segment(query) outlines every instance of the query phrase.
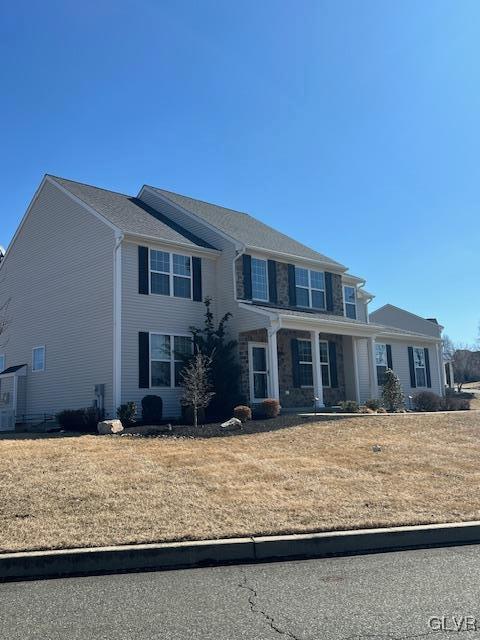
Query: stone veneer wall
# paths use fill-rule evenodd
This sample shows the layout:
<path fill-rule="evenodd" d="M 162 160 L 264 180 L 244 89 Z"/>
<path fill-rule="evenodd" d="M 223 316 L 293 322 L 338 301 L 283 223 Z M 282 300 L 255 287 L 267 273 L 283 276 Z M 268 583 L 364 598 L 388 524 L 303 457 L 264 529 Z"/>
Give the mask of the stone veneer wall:
<path fill-rule="evenodd" d="M 277 335 L 278 352 L 280 399 L 280 403 L 284 408 L 313 406 L 314 389 L 293 388 L 293 372 L 291 350 L 291 342 L 292 338 L 301 339 L 310 339 L 310 333 L 296 330 L 281 329 Z M 330 334 L 320 334 L 319 339 L 336 342 L 338 388 L 323 388 L 325 406 L 335 405 L 346 398 L 345 391 L 343 340 L 342 336 Z"/>
<path fill-rule="evenodd" d="M 286 263 L 276 261 L 277 287 L 277 302 L 276 307 L 284 307 L 291 308 L 289 297 L 288 264 Z M 333 311 L 314 310 L 316 314 L 326 314 L 344 316 L 343 303 L 343 297 L 342 280 L 341 275 L 332 273 Z M 244 299 L 243 262 L 241 257 L 235 261 L 235 270 L 237 293 L 239 299 Z"/>
<path fill-rule="evenodd" d="M 238 340 L 239 360 L 241 369 L 240 380 L 240 388 L 242 396 L 244 396 L 245 402 L 250 402 L 249 376 L 248 343 L 251 342 L 268 343 L 267 329 L 259 329 L 246 332 L 240 333 Z"/>

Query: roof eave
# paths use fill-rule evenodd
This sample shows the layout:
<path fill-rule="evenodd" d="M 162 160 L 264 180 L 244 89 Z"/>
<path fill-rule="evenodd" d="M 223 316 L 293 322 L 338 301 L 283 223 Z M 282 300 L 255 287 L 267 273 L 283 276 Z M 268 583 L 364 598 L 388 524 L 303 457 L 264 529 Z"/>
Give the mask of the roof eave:
<path fill-rule="evenodd" d="M 163 238 L 159 236 L 152 236 L 144 234 L 138 234 L 130 232 L 124 232 L 124 236 L 126 240 L 141 240 L 149 242 L 155 242 L 161 244 L 165 244 L 174 247 L 178 247 L 191 252 L 199 253 L 209 255 L 213 257 L 217 257 L 221 254 L 221 250 L 211 249 L 198 245 L 194 245 L 190 244 Z"/>
<path fill-rule="evenodd" d="M 317 265 L 323 267 L 327 267 L 331 270 L 336 270 L 344 274 L 349 268 L 339 263 L 317 259 L 296 254 L 292 254 L 288 253 L 264 248 L 249 244 L 245 244 L 245 248 L 270 255 L 280 257 L 287 258 L 292 261 L 301 261 Z"/>

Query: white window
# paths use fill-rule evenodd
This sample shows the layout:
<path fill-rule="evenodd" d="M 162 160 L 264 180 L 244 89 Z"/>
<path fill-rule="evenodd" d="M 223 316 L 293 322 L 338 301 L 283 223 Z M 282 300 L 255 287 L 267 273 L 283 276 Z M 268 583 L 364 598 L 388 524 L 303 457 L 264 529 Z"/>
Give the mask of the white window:
<path fill-rule="evenodd" d="M 5 354 L 0 354 L 0 374 L 6 367 L 6 358 Z"/>
<path fill-rule="evenodd" d="M 186 357 L 192 354 L 193 350 L 193 344 L 191 336 L 178 336 L 166 334 L 162 334 L 150 333 L 150 383 L 151 387 L 162 387 L 171 388 L 180 386 L 182 380 L 181 373 Z"/>
<path fill-rule="evenodd" d="M 416 386 L 419 387 L 426 387 L 427 385 L 426 369 L 425 358 L 425 352 L 423 348 L 413 347 L 413 355 L 415 372 Z"/>
<path fill-rule="evenodd" d="M 388 366 L 387 345 L 385 344 L 376 343 L 375 346 L 376 372 L 377 370 L 377 381 L 379 386 L 383 386 L 385 383 L 385 376 Z"/>
<path fill-rule="evenodd" d="M 150 293 L 191 299 L 192 294 L 191 257 L 179 254 L 171 254 L 167 252 L 150 249 Z"/>
<path fill-rule="evenodd" d="M 45 371 L 45 346 L 40 346 L 33 348 L 32 353 L 32 371 Z"/>
<path fill-rule="evenodd" d="M 315 271 L 299 267 L 295 267 L 296 302 L 298 306 L 324 310 L 326 307 L 325 284 L 325 276 L 324 272 Z"/>
<path fill-rule="evenodd" d="M 356 306 L 356 291 L 355 287 L 345 285 L 343 288 L 344 294 L 344 304 L 345 316 L 351 319 L 357 319 Z"/>
<path fill-rule="evenodd" d="M 320 340 L 319 344 L 320 346 L 320 361 L 322 376 L 322 387 L 330 387 L 331 385 L 330 363 L 329 356 L 329 345 L 328 341 Z"/>
<path fill-rule="evenodd" d="M 301 387 L 313 387 L 313 371 L 312 348 L 310 340 L 297 340 L 298 346 L 298 362 L 299 382 Z"/>
<path fill-rule="evenodd" d="M 268 301 L 268 277 L 267 262 L 268 261 L 256 258 L 252 258 L 251 263 L 252 293 L 252 299 L 260 301 Z"/>

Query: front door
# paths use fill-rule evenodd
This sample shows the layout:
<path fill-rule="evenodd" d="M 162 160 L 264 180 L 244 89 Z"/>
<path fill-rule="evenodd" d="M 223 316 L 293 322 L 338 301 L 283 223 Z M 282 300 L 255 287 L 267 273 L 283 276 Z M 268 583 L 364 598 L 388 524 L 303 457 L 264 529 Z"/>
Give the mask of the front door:
<path fill-rule="evenodd" d="M 249 362 L 250 384 L 250 397 L 252 402 L 260 402 L 268 397 L 268 379 L 267 356 L 267 346 L 262 343 L 249 343 Z"/>

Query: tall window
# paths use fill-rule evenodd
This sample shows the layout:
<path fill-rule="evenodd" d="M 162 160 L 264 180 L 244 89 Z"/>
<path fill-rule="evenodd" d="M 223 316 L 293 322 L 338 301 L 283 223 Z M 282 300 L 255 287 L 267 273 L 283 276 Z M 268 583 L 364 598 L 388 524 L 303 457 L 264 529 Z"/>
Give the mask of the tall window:
<path fill-rule="evenodd" d="M 300 386 L 305 387 L 313 387 L 313 371 L 312 348 L 310 340 L 298 340 L 298 352 L 299 378 Z"/>
<path fill-rule="evenodd" d="M 343 286 L 344 298 L 345 316 L 351 319 L 357 319 L 356 306 L 356 291 L 355 287 L 349 286 Z"/>
<path fill-rule="evenodd" d="M 150 339 L 150 367 L 151 387 L 165 387 L 170 388 L 180 386 L 181 380 L 181 374 L 184 364 L 184 357 L 192 354 L 193 346 L 192 339 L 187 336 L 177 336 L 162 334 L 151 334 Z"/>
<path fill-rule="evenodd" d="M 330 365 L 329 354 L 329 350 L 328 341 L 320 340 L 319 344 L 320 348 L 320 360 L 322 376 L 322 387 L 330 387 L 331 385 Z"/>
<path fill-rule="evenodd" d="M 174 297 L 191 298 L 192 294 L 191 257 L 178 254 L 171 254 L 167 252 L 150 249 L 150 289 L 152 294 L 169 295 L 173 295 Z"/>
<path fill-rule="evenodd" d="M 376 372 L 377 370 L 377 381 L 379 386 L 383 386 L 385 383 L 385 376 L 388 365 L 387 348 L 386 344 L 375 343 Z"/>
<path fill-rule="evenodd" d="M 5 354 L 0 354 L 0 372 L 1 372 L 6 368 L 5 363 L 6 365 L 6 361 Z"/>
<path fill-rule="evenodd" d="M 268 279 L 267 262 L 268 261 L 256 258 L 252 258 L 251 263 L 252 291 L 252 298 L 255 300 L 264 301 L 268 301 Z"/>
<path fill-rule="evenodd" d="M 325 309 L 325 277 L 324 272 L 315 271 L 303 268 L 295 267 L 296 301 L 298 306 L 319 309 Z"/>
<path fill-rule="evenodd" d="M 40 346 L 36 347 L 32 350 L 32 371 L 45 371 L 45 346 Z"/>
<path fill-rule="evenodd" d="M 413 347 L 413 353 L 415 372 L 416 383 L 417 387 L 426 387 L 426 374 L 425 353 L 423 348 Z"/>

